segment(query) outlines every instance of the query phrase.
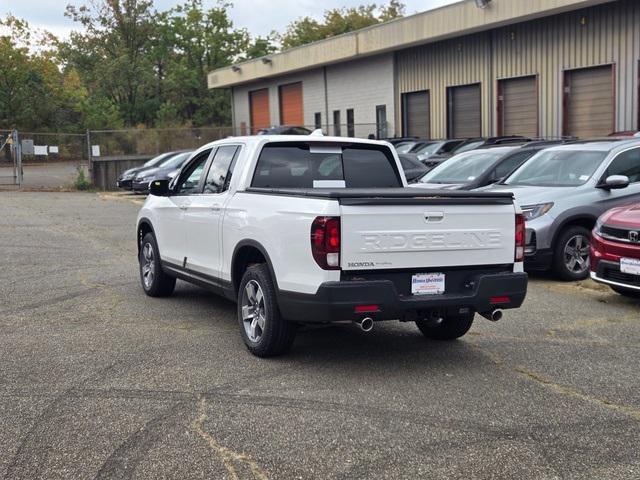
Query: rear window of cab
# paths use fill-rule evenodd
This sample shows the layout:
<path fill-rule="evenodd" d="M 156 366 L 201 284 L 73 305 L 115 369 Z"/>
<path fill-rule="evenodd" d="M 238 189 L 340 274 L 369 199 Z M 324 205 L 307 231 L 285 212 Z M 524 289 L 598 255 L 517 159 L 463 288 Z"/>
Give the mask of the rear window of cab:
<path fill-rule="evenodd" d="M 329 145 L 311 145 L 303 142 L 267 143 L 260 153 L 252 181 L 252 187 L 263 188 L 319 188 L 323 187 L 368 188 L 387 188 L 402 187 L 402 183 L 398 174 L 395 161 L 389 149 L 383 146 L 350 144 L 341 146 Z"/>

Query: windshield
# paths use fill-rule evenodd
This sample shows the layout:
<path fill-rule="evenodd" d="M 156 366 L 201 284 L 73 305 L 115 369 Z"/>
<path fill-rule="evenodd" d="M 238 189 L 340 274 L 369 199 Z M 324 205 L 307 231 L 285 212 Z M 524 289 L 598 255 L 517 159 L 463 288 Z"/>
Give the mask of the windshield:
<path fill-rule="evenodd" d="M 467 152 L 468 151 L 473 150 L 482 145 L 484 141 L 483 140 L 479 140 L 477 141 L 476 141 L 465 144 L 454 150 L 456 154 L 457 153 Z"/>
<path fill-rule="evenodd" d="M 608 152 L 594 151 L 566 150 L 558 150 L 556 151 L 543 151 L 535 155 L 511 175 L 504 183 L 508 185 L 523 185 L 556 187 L 567 186 L 578 186 L 586 183 L 606 156 Z"/>
<path fill-rule="evenodd" d="M 442 142 L 430 142 L 432 143 L 428 143 L 424 144 L 420 147 L 411 153 L 414 153 L 420 155 L 427 155 L 432 154 L 437 152 L 442 145 Z"/>
<path fill-rule="evenodd" d="M 417 142 L 404 142 L 395 146 L 397 153 L 407 153 L 414 147 Z"/>
<path fill-rule="evenodd" d="M 152 167 L 157 166 L 161 163 L 165 161 L 166 159 L 172 155 L 172 153 L 163 153 L 147 161 L 143 166 L 146 167 Z"/>
<path fill-rule="evenodd" d="M 161 168 L 177 168 L 181 167 L 183 163 L 188 159 L 192 152 L 185 152 L 180 154 L 179 154 L 172 157 L 168 160 L 161 164 Z"/>
<path fill-rule="evenodd" d="M 442 184 L 461 183 L 467 183 L 474 180 L 492 166 L 498 159 L 504 155 L 504 152 L 488 151 L 480 151 L 468 152 L 456 155 L 442 163 L 430 171 L 419 180 L 422 183 L 438 183 Z"/>

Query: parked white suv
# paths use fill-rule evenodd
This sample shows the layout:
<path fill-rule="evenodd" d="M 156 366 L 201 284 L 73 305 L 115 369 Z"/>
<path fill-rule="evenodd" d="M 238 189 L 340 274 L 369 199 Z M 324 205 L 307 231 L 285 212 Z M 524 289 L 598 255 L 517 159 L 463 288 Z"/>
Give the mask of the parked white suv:
<path fill-rule="evenodd" d="M 211 143 L 197 150 L 175 179 L 151 181 L 150 195 L 139 213 L 137 227 L 141 283 L 148 296 L 170 296 L 178 278 L 203 286 L 236 301 L 241 334 L 249 350 L 257 356 L 281 354 L 291 346 L 298 324 L 352 320 L 368 331 L 375 321 L 393 319 L 413 321 L 429 339 L 454 339 L 468 332 L 476 312 L 495 320 L 501 316 L 500 309 L 520 307 L 526 295 L 527 275 L 523 273 L 524 221 L 510 193 L 463 192 L 409 189 L 391 145 L 385 142 L 309 135 L 236 137 Z"/>

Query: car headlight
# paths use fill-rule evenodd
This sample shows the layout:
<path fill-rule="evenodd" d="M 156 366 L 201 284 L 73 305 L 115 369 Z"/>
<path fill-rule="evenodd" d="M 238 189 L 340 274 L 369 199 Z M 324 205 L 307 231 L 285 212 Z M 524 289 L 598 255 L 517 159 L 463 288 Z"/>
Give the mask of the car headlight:
<path fill-rule="evenodd" d="M 528 205 L 521 207 L 524 217 L 525 215 L 525 220 L 532 220 L 536 218 L 540 217 L 544 215 L 553 207 L 554 203 L 542 203 L 544 204 Z"/>
<path fill-rule="evenodd" d="M 123 180 L 129 180 L 133 178 L 136 175 L 132 173 L 128 174 L 123 174 L 121 178 Z"/>
<path fill-rule="evenodd" d="M 594 229 L 594 233 L 601 236 L 602 234 L 601 230 L 603 223 L 601 219 L 599 218 L 598 218 L 595 225 Z"/>

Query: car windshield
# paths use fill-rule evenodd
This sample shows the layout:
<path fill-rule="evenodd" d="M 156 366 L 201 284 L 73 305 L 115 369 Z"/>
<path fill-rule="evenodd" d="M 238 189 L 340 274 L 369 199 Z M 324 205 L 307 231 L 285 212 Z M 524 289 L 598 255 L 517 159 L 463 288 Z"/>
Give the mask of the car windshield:
<path fill-rule="evenodd" d="M 549 187 L 576 186 L 582 185 L 587 182 L 604 159 L 608 152 L 596 151 L 570 150 L 556 150 L 554 151 L 543 151 L 533 156 L 518 169 L 503 183 L 509 185 L 549 186 Z"/>
<path fill-rule="evenodd" d="M 479 141 L 475 141 L 461 145 L 461 146 L 454 150 L 456 154 L 465 152 L 476 149 L 478 147 L 482 145 L 484 141 L 482 140 L 477 140 Z"/>
<path fill-rule="evenodd" d="M 441 184 L 460 183 L 467 183 L 472 181 L 489 169 L 504 153 L 488 150 L 467 152 L 455 156 L 437 166 L 418 180 L 422 183 L 437 183 Z"/>
<path fill-rule="evenodd" d="M 146 167 L 152 167 L 157 166 L 168 159 L 167 158 L 174 154 L 170 153 L 163 153 L 147 161 L 143 166 Z"/>
<path fill-rule="evenodd" d="M 181 167 L 183 163 L 188 159 L 192 152 L 185 152 L 176 155 L 167 160 L 159 166 L 163 168 L 177 168 Z"/>
<path fill-rule="evenodd" d="M 442 142 L 432 142 L 424 144 L 417 149 L 412 152 L 413 153 L 420 155 L 426 155 L 436 153 L 442 145 Z"/>
<path fill-rule="evenodd" d="M 397 153 L 407 153 L 415 146 L 417 142 L 410 141 L 408 142 L 402 142 L 395 146 Z"/>

